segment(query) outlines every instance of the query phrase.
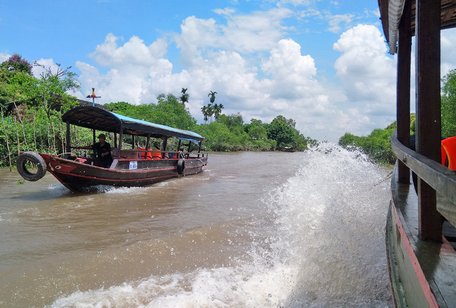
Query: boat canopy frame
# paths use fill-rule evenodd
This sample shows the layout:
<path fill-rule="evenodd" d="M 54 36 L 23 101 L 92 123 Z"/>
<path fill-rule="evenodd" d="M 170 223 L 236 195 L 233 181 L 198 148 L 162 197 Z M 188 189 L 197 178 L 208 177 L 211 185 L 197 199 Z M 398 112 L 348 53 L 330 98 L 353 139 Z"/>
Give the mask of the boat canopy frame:
<path fill-rule="evenodd" d="M 123 134 L 128 134 L 134 136 L 140 136 L 157 138 L 170 137 L 175 137 L 179 139 L 190 140 L 199 143 L 203 141 L 204 137 L 195 132 L 175 128 L 142 120 L 136 119 L 118 114 L 98 107 L 90 106 L 80 106 L 72 109 L 63 114 L 62 119 L 68 125 L 70 124 L 95 130 L 99 130 L 109 132 Z"/>

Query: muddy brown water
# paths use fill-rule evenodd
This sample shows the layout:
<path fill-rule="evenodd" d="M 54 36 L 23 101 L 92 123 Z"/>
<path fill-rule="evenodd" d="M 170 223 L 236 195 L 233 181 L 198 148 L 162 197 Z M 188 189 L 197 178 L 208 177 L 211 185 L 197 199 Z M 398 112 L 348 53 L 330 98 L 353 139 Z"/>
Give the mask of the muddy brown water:
<path fill-rule="evenodd" d="M 323 149 L 301 153 L 253 153 L 211 154 L 205 172 L 198 175 L 175 179 L 144 188 L 100 188 L 98 193 L 73 194 L 49 175 L 37 182 L 23 182 L 17 173 L 4 169 L 0 170 L 0 307 L 79 307 L 137 307 L 231 307 L 371 306 L 384 307 L 390 305 L 383 232 L 389 196 L 387 172 L 366 160 L 360 153 L 347 152 L 335 146 L 325 145 Z"/>

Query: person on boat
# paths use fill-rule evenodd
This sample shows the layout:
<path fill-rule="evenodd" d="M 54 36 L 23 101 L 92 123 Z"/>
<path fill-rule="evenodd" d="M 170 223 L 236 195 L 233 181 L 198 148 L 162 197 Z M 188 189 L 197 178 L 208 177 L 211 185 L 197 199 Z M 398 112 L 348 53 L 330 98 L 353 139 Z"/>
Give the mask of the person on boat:
<path fill-rule="evenodd" d="M 95 158 L 96 161 L 99 166 L 107 168 L 111 165 L 112 161 L 113 161 L 111 153 L 111 148 L 110 144 L 106 141 L 106 136 L 105 134 L 101 134 L 98 136 L 99 142 L 95 143 L 92 148 L 94 152 Z"/>

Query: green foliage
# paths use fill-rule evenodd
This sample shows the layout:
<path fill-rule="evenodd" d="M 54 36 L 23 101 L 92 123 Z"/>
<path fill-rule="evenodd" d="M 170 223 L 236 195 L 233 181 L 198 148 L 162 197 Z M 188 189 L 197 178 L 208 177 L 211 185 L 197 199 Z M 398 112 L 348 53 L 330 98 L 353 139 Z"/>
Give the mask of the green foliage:
<path fill-rule="evenodd" d="M 0 64 L 0 70 L 4 70 L 12 72 L 22 72 L 31 75 L 32 73 L 32 66 L 27 60 L 23 59 L 20 55 L 16 54 L 15 54 L 11 56 L 7 60 Z"/>
<path fill-rule="evenodd" d="M 390 142 L 392 134 L 396 128 L 395 122 L 390 125 L 384 129 L 375 129 L 367 136 L 358 136 L 348 133 L 344 134 L 339 140 L 339 145 L 345 148 L 351 149 L 356 148 L 361 150 L 365 153 L 373 160 L 380 163 L 384 163 L 391 164 L 395 162 L 395 158 Z"/>
<path fill-rule="evenodd" d="M 31 75 L 31 65 L 17 54 L 0 64 L 0 113 L 1 117 L 0 128 L 0 166 L 11 165 L 20 151 L 32 150 L 53 153 L 62 153 L 65 128 L 61 120 L 62 113 L 77 104 L 73 98 L 65 92 L 78 87 L 74 74 L 67 69 L 61 71 L 60 67 L 54 72 L 49 68 L 43 67 L 43 74 L 38 78 Z"/>
<path fill-rule="evenodd" d="M 191 115 L 188 110 L 174 95 L 168 94 L 167 96 L 163 95 L 159 95 L 157 104 L 150 104 L 132 105 L 125 102 L 119 102 L 106 104 L 104 107 L 111 111 L 127 116 L 147 121 L 187 130 L 192 130 L 196 125 L 196 120 Z"/>
<path fill-rule="evenodd" d="M 268 138 L 275 141 L 277 146 L 277 149 L 281 150 L 302 151 L 307 149 L 311 145 L 316 144 L 316 141 L 309 138 L 304 137 L 295 127 L 296 123 L 293 119 L 287 119 L 281 115 L 275 117 L 268 127 Z"/>
<path fill-rule="evenodd" d="M 442 136 L 447 137 L 456 136 L 456 70 L 451 70 L 443 79 L 444 84 L 443 87 L 443 94 L 441 100 L 442 132 Z"/>
<path fill-rule="evenodd" d="M 60 65 L 53 69 L 42 66 L 42 75 L 38 78 L 31 75 L 31 65 L 19 56 L 16 55 L 0 65 L 0 166 L 12 165 L 20 151 L 33 151 L 58 154 L 64 152 L 66 126 L 61 120 L 62 113 L 79 104 L 74 98 L 67 94 L 67 91 L 80 87 L 69 67 L 61 70 Z M 314 141 L 305 137 L 296 130 L 294 120 L 278 117 L 268 124 L 254 118 L 247 125 L 240 114 L 226 115 L 222 114 L 223 104 L 215 104 L 215 90 L 209 93 L 210 102 L 206 107 L 205 121 L 214 116 L 214 121 L 208 124 L 198 125 L 185 106 L 189 96 L 184 87 L 179 98 L 171 94 L 162 94 L 157 97 L 158 103 L 151 104 L 132 105 L 126 102 L 113 102 L 103 106 L 108 110 L 131 117 L 169 126 L 198 132 L 206 138 L 205 149 L 215 151 L 229 151 L 252 150 L 256 151 L 285 150 L 304 150 Z M 71 141 L 72 145 L 89 145 L 93 142 L 91 129 L 72 126 Z M 170 141 L 169 146 L 176 146 L 176 142 Z M 143 142 L 140 137 L 135 142 Z"/>

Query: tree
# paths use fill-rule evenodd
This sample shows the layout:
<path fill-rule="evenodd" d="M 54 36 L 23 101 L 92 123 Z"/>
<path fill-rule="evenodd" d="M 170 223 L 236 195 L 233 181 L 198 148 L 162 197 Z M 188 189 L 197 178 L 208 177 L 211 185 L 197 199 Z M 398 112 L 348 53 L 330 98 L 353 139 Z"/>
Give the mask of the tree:
<path fill-rule="evenodd" d="M 268 128 L 268 138 L 276 141 L 278 149 L 283 150 L 289 148 L 294 148 L 294 132 L 293 128 L 285 117 L 281 115 L 279 115 L 272 121 Z"/>
<path fill-rule="evenodd" d="M 187 88 L 182 88 L 181 93 L 180 99 L 183 105 L 185 106 L 185 103 L 188 103 L 189 98 L 189 94 L 187 92 Z"/>
<path fill-rule="evenodd" d="M 210 103 L 213 104 L 215 102 L 216 98 L 216 96 L 217 92 L 213 91 L 210 91 L 208 95 L 209 98 L 210 96 Z"/>
<path fill-rule="evenodd" d="M 16 54 L 13 54 L 12 56 L 8 58 L 9 59 L 0 64 L 0 69 L 4 69 L 11 72 L 22 72 L 26 73 L 30 75 L 32 74 L 32 66 L 27 60 L 23 59 L 20 55 Z"/>
<path fill-rule="evenodd" d="M 62 69 L 60 64 L 57 64 L 55 68 L 49 67 L 36 63 L 34 65 L 41 67 L 43 71 L 40 76 L 37 86 L 37 99 L 41 101 L 41 105 L 44 106 L 49 117 L 52 110 L 59 110 L 68 103 L 68 98 L 67 91 L 74 90 L 79 88 L 79 84 L 76 79 L 76 74 L 70 71 L 71 66 Z"/>
<path fill-rule="evenodd" d="M 213 108 L 213 113 L 216 120 L 220 117 L 223 107 L 224 108 L 223 104 L 214 104 L 212 108 Z"/>
<path fill-rule="evenodd" d="M 215 112 L 214 105 L 213 105 L 209 103 L 201 108 L 202 113 L 203 113 L 205 123 L 206 122 L 207 122 L 210 117 L 211 119 Z"/>

